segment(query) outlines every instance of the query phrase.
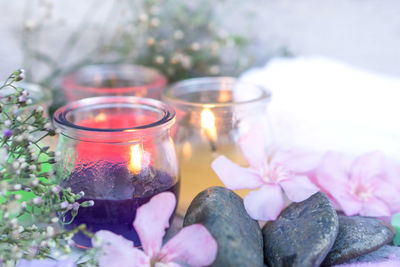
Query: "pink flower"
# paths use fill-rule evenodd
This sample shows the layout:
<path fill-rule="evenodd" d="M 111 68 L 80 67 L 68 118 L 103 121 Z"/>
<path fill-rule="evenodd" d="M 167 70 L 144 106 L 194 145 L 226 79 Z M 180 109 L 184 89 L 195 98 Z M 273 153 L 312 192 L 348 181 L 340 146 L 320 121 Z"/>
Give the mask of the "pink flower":
<path fill-rule="evenodd" d="M 267 221 L 276 219 L 284 207 L 285 203 L 283 191 L 285 192 L 288 199 L 295 202 L 303 201 L 318 191 L 318 189 L 309 179 L 305 174 L 317 165 L 317 161 L 315 155 L 289 152 L 277 152 L 268 154 L 265 149 L 264 139 L 261 131 L 252 131 L 250 135 L 244 136 L 239 143 L 242 151 L 250 166 L 249 168 L 242 167 L 234 163 L 224 156 L 219 157 L 213 161 L 212 166 L 213 169 L 226 187 L 232 190 L 247 189 L 259 189 L 256 191 L 252 191 L 247 194 L 244 199 L 244 205 L 249 215 L 254 219 Z"/>
<path fill-rule="evenodd" d="M 390 183 L 391 178 L 388 171 L 388 166 L 382 155 L 377 152 L 366 154 L 359 157 L 352 161 L 340 154 L 329 152 L 323 159 L 321 164 L 316 171 L 316 179 L 323 190 L 327 191 L 334 201 L 336 201 L 347 216 L 358 214 L 365 216 L 371 216 L 378 217 L 391 215 L 392 210 L 399 209 L 400 203 L 400 196 L 399 191 L 395 184 Z"/>
<path fill-rule="evenodd" d="M 100 266 L 114 267 L 120 267 L 124 266 L 137 267 L 153 266 L 160 267 L 166 266 L 175 267 L 181 266 L 176 262 L 182 262 L 194 266 L 207 266 L 214 262 L 217 252 L 217 243 L 209 232 L 203 225 L 195 224 L 184 228 L 175 236 L 162 247 L 162 239 L 165 233 L 165 229 L 169 227 L 169 220 L 174 210 L 176 203 L 175 196 L 169 192 L 164 192 L 153 197 L 149 202 L 138 209 L 133 225 L 138 234 L 144 251 L 134 247 L 133 242 L 127 240 L 120 236 L 108 231 L 103 230 L 96 233 L 93 242 L 96 243 L 99 238 L 103 250 L 99 258 L 99 262 Z"/>

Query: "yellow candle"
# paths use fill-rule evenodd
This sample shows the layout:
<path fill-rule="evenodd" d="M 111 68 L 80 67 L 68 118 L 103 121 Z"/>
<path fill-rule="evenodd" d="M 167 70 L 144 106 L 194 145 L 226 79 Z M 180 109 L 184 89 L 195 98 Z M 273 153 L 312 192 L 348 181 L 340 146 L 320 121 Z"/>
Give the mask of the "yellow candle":
<path fill-rule="evenodd" d="M 267 130 L 269 126 L 265 109 L 271 95 L 264 88 L 254 85 L 245 83 L 229 77 L 206 77 L 186 80 L 177 83 L 168 88 L 164 94 L 164 99 L 175 108 L 177 115 L 177 126 L 174 138 L 179 159 L 181 182 L 181 187 L 177 213 L 184 214 L 193 199 L 198 193 L 211 186 L 224 186 L 212 169 L 211 164 L 218 156 L 223 155 L 239 165 L 246 167 L 247 163 L 241 151 L 237 141 L 257 125 L 257 129 Z M 239 190 L 238 194 L 243 197 L 247 194 L 249 190 Z M 270 140 L 267 131 L 265 131 L 266 137 Z"/>
<path fill-rule="evenodd" d="M 224 155 L 233 161 L 243 166 L 247 165 L 246 161 L 243 156 L 238 147 L 232 144 L 226 145 L 218 145 L 215 152 L 211 151 L 210 147 L 203 143 L 201 144 L 194 145 L 188 142 L 186 142 L 177 147 L 178 152 L 178 156 L 180 160 L 181 187 L 180 192 L 180 197 L 178 205 L 178 213 L 184 215 L 193 198 L 200 192 L 205 189 L 212 186 L 224 186 L 212 169 L 211 164 L 214 159 L 220 155 Z M 236 193 L 243 197 L 248 193 L 248 190 L 237 190 Z"/>

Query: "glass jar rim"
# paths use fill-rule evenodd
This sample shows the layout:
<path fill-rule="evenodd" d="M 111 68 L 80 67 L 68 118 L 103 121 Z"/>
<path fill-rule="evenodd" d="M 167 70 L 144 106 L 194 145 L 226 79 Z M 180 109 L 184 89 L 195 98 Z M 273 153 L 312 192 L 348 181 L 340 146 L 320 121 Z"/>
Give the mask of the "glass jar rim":
<path fill-rule="evenodd" d="M 62 82 L 62 87 L 68 89 L 80 90 L 88 92 L 100 93 L 105 94 L 109 93 L 112 94 L 119 94 L 139 91 L 143 89 L 159 88 L 167 85 L 167 78 L 162 74 L 158 70 L 139 65 L 131 64 L 94 64 L 92 65 L 87 65 L 80 68 L 75 71 L 70 73 L 63 77 Z M 123 68 L 129 71 L 133 72 L 144 71 L 149 73 L 154 76 L 153 81 L 147 84 L 135 86 L 112 87 L 98 86 L 100 87 L 89 86 L 83 85 L 76 82 L 76 78 L 78 74 L 88 69 L 89 68 L 98 69 L 102 68 L 106 68 L 108 70 L 114 68 Z"/>
<path fill-rule="evenodd" d="M 128 96 L 103 96 L 99 97 L 95 97 L 87 98 L 71 102 L 56 110 L 53 115 L 53 121 L 56 127 L 61 130 L 63 134 L 80 139 L 96 139 L 109 138 L 109 134 L 113 133 L 112 139 L 130 138 L 134 135 L 147 135 L 165 129 L 169 129 L 175 121 L 175 110 L 168 105 L 155 99 L 129 96 Z M 149 107 L 160 111 L 161 117 L 155 121 L 150 123 L 137 126 L 122 128 L 94 128 L 78 125 L 72 122 L 68 119 L 68 115 L 73 111 L 82 108 L 96 107 L 103 106 L 103 108 L 111 108 L 116 107 L 126 105 Z M 104 105 L 109 105 L 105 107 Z"/>
<path fill-rule="evenodd" d="M 269 90 L 260 85 L 255 84 L 240 80 L 234 77 L 225 76 L 213 77 L 211 76 L 209 77 L 191 78 L 177 82 L 168 87 L 163 94 L 163 99 L 164 99 L 175 104 L 179 104 L 184 106 L 199 107 L 203 108 L 205 107 L 209 108 L 228 107 L 243 105 L 265 101 L 269 101 L 271 98 L 271 94 Z M 176 91 L 182 88 L 187 88 L 202 85 L 216 85 L 219 84 L 231 84 L 230 90 L 234 84 L 238 84 L 247 85 L 256 88 L 260 91 L 260 94 L 256 97 L 246 100 L 239 101 L 221 102 L 197 102 L 184 100 L 176 96 Z"/>

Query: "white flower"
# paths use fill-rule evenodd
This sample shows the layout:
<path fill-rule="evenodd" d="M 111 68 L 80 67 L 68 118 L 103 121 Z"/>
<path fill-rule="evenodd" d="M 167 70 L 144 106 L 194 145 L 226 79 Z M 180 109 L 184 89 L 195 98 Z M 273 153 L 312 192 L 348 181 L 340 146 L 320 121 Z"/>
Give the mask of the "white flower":
<path fill-rule="evenodd" d="M 155 62 L 155 63 L 159 64 L 163 64 L 165 61 L 164 57 L 162 56 L 156 56 L 154 60 Z"/>
<path fill-rule="evenodd" d="M 183 39 L 184 35 L 184 33 L 180 30 L 176 30 L 174 33 L 174 37 L 176 40 L 180 40 Z"/>
<path fill-rule="evenodd" d="M 139 21 L 144 22 L 146 22 L 148 19 L 148 15 L 144 13 L 143 13 L 139 15 Z"/>
<path fill-rule="evenodd" d="M 29 31 L 33 30 L 36 26 L 36 22 L 34 20 L 30 19 L 29 19 L 25 21 L 24 26 L 25 30 Z"/>
<path fill-rule="evenodd" d="M 153 27 L 158 27 L 161 23 L 159 19 L 157 18 L 152 18 L 150 22 L 150 25 Z"/>
<path fill-rule="evenodd" d="M 198 51 L 200 48 L 200 44 L 196 42 L 195 42 L 191 44 L 191 50 L 196 51 Z"/>

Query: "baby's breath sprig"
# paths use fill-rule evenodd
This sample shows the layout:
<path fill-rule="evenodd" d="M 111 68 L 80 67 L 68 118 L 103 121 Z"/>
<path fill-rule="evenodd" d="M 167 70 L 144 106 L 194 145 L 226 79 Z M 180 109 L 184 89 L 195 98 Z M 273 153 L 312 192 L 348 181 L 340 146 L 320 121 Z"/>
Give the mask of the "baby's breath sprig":
<path fill-rule="evenodd" d="M 84 225 L 70 231 L 66 231 L 58 226 L 64 224 L 63 218 L 66 212 L 71 212 L 74 217 L 80 208 L 94 205 L 93 201 L 87 201 L 80 204 L 77 200 L 84 196 L 83 192 L 76 194 L 72 193 L 70 188 L 63 188 L 55 183 L 54 174 L 50 166 L 58 160 L 60 155 L 41 143 L 44 138 L 57 135 L 58 131 L 53 129 L 47 118 L 43 117 L 43 107 L 31 108 L 32 101 L 27 90 L 17 86 L 16 82 L 23 80 L 25 75 L 23 70 L 17 70 L 10 75 L 0 87 L 0 239 L 0 265 L 13 266 L 21 259 L 39 259 L 69 253 L 73 244 L 72 236 L 79 231 L 86 232 Z"/>

